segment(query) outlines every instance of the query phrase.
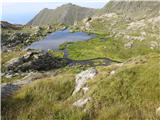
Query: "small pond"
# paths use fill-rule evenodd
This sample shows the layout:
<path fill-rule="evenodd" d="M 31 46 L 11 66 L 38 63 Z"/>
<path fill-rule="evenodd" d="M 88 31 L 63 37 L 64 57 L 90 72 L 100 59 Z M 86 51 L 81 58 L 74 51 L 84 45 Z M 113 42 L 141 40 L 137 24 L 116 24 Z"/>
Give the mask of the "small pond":
<path fill-rule="evenodd" d="M 71 32 L 67 29 L 63 30 L 62 30 L 54 32 L 50 34 L 45 38 L 43 40 L 37 41 L 33 43 L 29 46 L 28 45 L 27 49 L 33 49 L 46 50 L 53 49 L 51 50 L 56 50 L 60 47 L 58 46 L 65 42 L 72 42 L 81 41 L 88 40 L 95 37 L 95 35 L 93 34 L 88 34 L 84 32 L 73 32 L 73 33 Z"/>

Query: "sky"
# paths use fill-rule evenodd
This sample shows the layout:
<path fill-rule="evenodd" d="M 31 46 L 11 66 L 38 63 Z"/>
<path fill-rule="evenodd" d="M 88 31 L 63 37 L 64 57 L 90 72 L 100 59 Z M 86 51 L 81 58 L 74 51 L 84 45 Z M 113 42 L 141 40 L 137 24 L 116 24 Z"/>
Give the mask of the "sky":
<path fill-rule="evenodd" d="M 81 2 L 77 2 L 77 0 L 4 0 L 0 0 L 0 4 L 2 9 L 1 10 L 1 15 L 0 20 L 7 21 L 14 24 L 25 24 L 31 20 L 39 11 L 45 8 L 55 9 L 56 8 L 64 4 L 68 3 L 72 3 L 80 6 L 92 8 L 101 8 L 110 0 L 78 0 Z"/>

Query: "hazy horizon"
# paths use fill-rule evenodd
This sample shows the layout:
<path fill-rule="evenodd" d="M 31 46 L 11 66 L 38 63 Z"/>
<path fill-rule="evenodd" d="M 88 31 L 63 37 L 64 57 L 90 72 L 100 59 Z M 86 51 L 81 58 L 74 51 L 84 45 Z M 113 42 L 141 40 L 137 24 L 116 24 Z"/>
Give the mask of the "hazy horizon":
<path fill-rule="evenodd" d="M 15 24 L 25 24 L 31 20 L 35 15 L 39 13 L 39 11 L 45 8 L 54 9 L 64 4 L 70 3 L 78 5 L 83 7 L 94 8 L 96 9 L 101 8 L 108 2 L 104 1 L 106 2 L 73 2 L 69 1 L 69 2 L 38 2 L 6 2 L 2 4 L 2 12 L 1 19 L 2 21 L 6 21 Z"/>

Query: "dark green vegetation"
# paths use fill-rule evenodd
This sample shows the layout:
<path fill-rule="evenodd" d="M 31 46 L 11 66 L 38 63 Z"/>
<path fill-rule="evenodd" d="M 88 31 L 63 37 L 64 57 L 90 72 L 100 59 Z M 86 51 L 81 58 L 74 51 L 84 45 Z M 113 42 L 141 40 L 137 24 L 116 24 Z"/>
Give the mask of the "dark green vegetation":
<path fill-rule="evenodd" d="M 62 50 L 66 50 L 68 54 L 68 58 L 74 61 L 92 61 L 98 64 L 98 63 L 103 62 L 100 58 L 108 58 L 113 60 L 123 62 L 119 63 L 114 62 L 107 66 L 94 66 L 98 71 L 97 75 L 88 81 L 87 81 L 86 85 L 89 89 L 85 94 L 82 88 L 76 95 L 72 95 L 75 87 L 76 77 L 77 74 L 93 66 L 75 64 L 74 66 L 65 65 L 60 68 L 53 69 L 49 71 L 41 71 L 47 74 L 37 79 L 30 84 L 23 87 L 7 98 L 2 100 L 2 120 L 159 120 L 160 113 L 157 114 L 157 110 L 160 106 L 160 67 L 159 30 L 160 26 L 159 19 L 159 10 L 160 2 L 147 2 L 141 1 L 133 2 L 117 2 L 111 1 L 102 9 L 98 11 L 98 15 L 78 22 L 74 25 L 68 27 L 73 31 L 85 31 L 89 33 L 96 33 L 96 38 L 87 41 L 71 42 L 62 44 L 59 48 L 62 51 L 55 51 L 49 50 L 48 53 L 56 59 L 66 57 Z M 7 62 L 13 58 L 22 56 L 27 53 L 21 50 L 22 47 L 19 47 L 20 50 L 14 49 L 14 51 L 2 52 L 2 72 L 6 70 L 5 66 Z M 91 100 L 86 103 L 83 107 L 77 107 L 72 104 L 77 100 L 91 96 Z M 2 82 L 12 82 L 22 78 L 23 76 L 18 75 L 11 78 L 2 77 Z M 66 22 L 70 21 L 71 14 Z M 44 60 L 46 64 L 48 62 Z M 31 61 L 26 62 L 30 63 Z"/>
<path fill-rule="evenodd" d="M 67 50 L 68 50 L 69 56 L 69 58 L 76 60 L 83 60 L 97 58 L 110 58 L 114 60 L 123 61 L 127 60 L 129 58 L 134 57 L 138 55 L 143 55 L 154 52 L 159 52 L 159 49 L 153 50 L 150 49 L 145 42 L 146 41 L 139 43 L 140 42 L 136 43 L 135 44 L 132 48 L 125 48 L 124 45 L 123 40 L 111 38 L 103 38 L 97 37 L 97 38 L 86 41 L 82 41 L 73 43 L 67 43 L 69 44 L 65 45 Z M 61 46 L 61 48 L 63 47 L 65 46 Z"/>
<path fill-rule="evenodd" d="M 58 23 L 70 24 L 74 24 L 73 23 L 83 19 L 86 17 L 92 16 L 94 14 L 95 10 L 90 8 L 91 9 L 83 7 L 82 7 L 69 3 L 70 4 L 62 5 L 62 6 L 55 9 L 48 9 L 46 8 L 39 12 L 28 24 L 31 25 L 49 25 L 47 24 L 52 25 Z"/>

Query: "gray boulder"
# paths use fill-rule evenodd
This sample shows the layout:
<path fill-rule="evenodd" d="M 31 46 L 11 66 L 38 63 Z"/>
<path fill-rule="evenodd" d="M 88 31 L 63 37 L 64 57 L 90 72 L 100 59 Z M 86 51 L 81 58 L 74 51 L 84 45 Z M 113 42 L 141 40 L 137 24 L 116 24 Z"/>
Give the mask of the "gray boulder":
<path fill-rule="evenodd" d="M 150 49 L 155 49 L 159 48 L 159 46 L 157 42 L 155 41 L 151 41 L 150 44 Z"/>
<path fill-rule="evenodd" d="M 76 83 L 75 88 L 72 95 L 73 95 L 80 91 L 81 88 L 85 85 L 88 80 L 93 78 L 97 73 L 97 70 L 93 68 L 91 68 L 89 69 L 84 71 L 76 75 Z"/>
<path fill-rule="evenodd" d="M 159 106 L 156 110 L 156 114 L 159 118 L 160 116 L 160 108 Z"/>
<path fill-rule="evenodd" d="M 132 48 L 133 46 L 133 41 L 131 41 L 125 44 L 124 45 L 125 48 Z"/>
<path fill-rule="evenodd" d="M 73 106 L 80 107 L 82 107 L 88 103 L 89 100 L 90 102 L 91 98 L 89 97 L 85 98 L 80 99 L 73 103 Z"/>

